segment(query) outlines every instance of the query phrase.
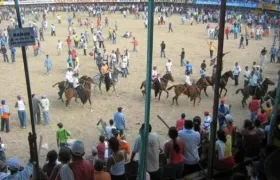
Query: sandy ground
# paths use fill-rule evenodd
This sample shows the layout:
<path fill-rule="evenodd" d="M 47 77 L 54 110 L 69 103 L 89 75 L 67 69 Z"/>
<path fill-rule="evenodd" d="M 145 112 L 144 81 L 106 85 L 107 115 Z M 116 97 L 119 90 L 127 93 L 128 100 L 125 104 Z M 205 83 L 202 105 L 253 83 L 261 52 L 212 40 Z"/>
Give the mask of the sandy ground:
<path fill-rule="evenodd" d="M 119 98 L 112 92 L 101 94 L 98 90 L 92 94 L 93 105 L 93 112 L 83 107 L 81 103 L 76 103 L 72 101 L 69 111 L 66 111 L 65 104 L 58 100 L 57 87 L 52 89 L 52 85 L 64 79 L 66 67 L 67 49 L 66 45 L 67 31 L 67 14 L 62 15 L 62 24 L 57 24 L 57 20 L 50 13 L 47 17 L 49 26 L 53 22 L 56 26 L 57 37 L 50 37 L 50 29 L 45 34 L 45 41 L 41 43 L 43 53 L 34 58 L 32 47 L 27 51 L 32 90 L 38 97 L 42 94 L 46 94 L 51 102 L 50 112 L 51 118 L 51 124 L 48 128 L 42 125 L 36 126 L 38 135 L 43 135 L 43 143 L 48 143 L 49 149 L 57 149 L 55 136 L 58 122 L 62 122 L 71 133 L 74 138 L 83 140 L 86 146 L 86 152 L 90 154 L 90 147 L 98 141 L 99 132 L 96 128 L 97 121 L 101 118 L 108 121 L 119 106 L 123 106 L 128 129 L 126 132 L 128 141 L 132 143 L 144 119 L 144 99 L 139 88 L 141 83 L 145 79 L 147 43 L 147 31 L 144 27 L 143 19 L 137 20 L 132 15 L 125 19 L 120 14 L 108 15 L 110 27 L 114 27 L 115 20 L 119 26 L 117 44 L 113 45 L 111 41 L 105 41 L 105 45 L 108 52 L 120 47 L 121 53 L 125 47 L 132 50 L 131 40 L 120 37 L 127 31 L 131 31 L 139 42 L 138 53 L 131 52 L 131 61 L 130 74 L 127 79 L 120 78 L 117 87 Z M 205 25 L 180 25 L 180 16 L 174 15 L 166 21 L 173 23 L 173 33 L 168 33 L 168 25 L 162 26 L 154 25 L 154 48 L 153 65 L 157 66 L 161 74 L 165 74 L 165 64 L 168 58 L 172 59 L 173 65 L 172 69 L 175 82 L 172 84 L 179 84 L 184 82 L 184 68 L 180 66 L 179 56 L 182 47 L 186 49 L 186 58 L 194 65 L 194 72 L 192 79 L 199 79 L 199 67 L 203 59 L 207 59 L 207 64 L 210 64 Z M 16 156 L 27 162 L 29 156 L 27 134 L 31 131 L 29 109 L 27 109 L 27 129 L 20 129 L 16 110 L 14 106 L 18 94 L 22 95 L 27 103 L 26 85 L 21 50 L 17 48 L 16 64 L 7 64 L 2 62 L 0 67 L 1 75 L 0 82 L 2 86 L 1 99 L 5 99 L 11 110 L 10 133 L 1 133 L 1 137 L 5 144 L 8 157 Z M 212 89 L 208 88 L 209 98 L 202 94 L 202 99 L 200 105 L 194 108 L 185 95 L 179 98 L 179 106 L 171 106 L 171 99 L 174 95 L 174 90 L 170 91 L 170 97 L 166 100 L 164 91 L 160 101 L 151 97 L 151 116 L 150 121 L 154 131 L 160 135 L 162 142 L 167 138 L 167 128 L 155 117 L 160 114 L 169 125 L 174 125 L 181 113 L 185 112 L 188 118 L 192 118 L 197 115 L 202 117 L 205 110 L 212 111 L 213 95 Z M 239 40 L 233 40 L 233 34 L 225 42 L 224 51 L 232 51 L 224 59 L 224 71 L 232 70 L 235 62 L 239 62 L 243 70 L 246 64 L 251 67 L 253 61 L 259 62 L 259 53 L 264 46 L 269 50 L 272 43 L 272 37 L 265 38 L 261 41 L 250 40 L 249 46 L 244 49 L 237 49 Z M 248 109 L 241 106 L 241 95 L 234 95 L 235 90 L 243 86 L 243 78 L 240 78 L 240 85 L 234 88 L 232 79 L 228 83 L 228 94 L 226 98 L 228 103 L 232 104 L 232 113 L 236 124 L 240 127 L 244 119 L 249 117 Z M 90 56 L 83 56 L 83 49 L 76 50 L 80 56 L 81 66 L 81 75 L 87 75 L 92 76 L 98 72 L 95 63 Z M 265 75 L 276 81 L 276 75 L 279 65 L 266 64 Z M 52 75 L 46 76 L 44 65 L 45 53 L 49 54 L 53 64 Z M 65 47 L 61 56 L 56 55 L 56 44 L 59 39 L 64 42 Z M 160 42 L 165 40 L 167 58 L 160 58 Z M 40 157 L 40 165 L 45 161 L 47 150 L 42 149 Z M 86 31 L 85 27 L 79 27 L 75 18 L 76 30 L 79 33 Z M 212 69 L 208 66 L 206 75 L 211 75 Z M 105 28 L 103 32 L 107 36 L 109 28 Z M 93 48 L 93 43 L 89 42 L 89 49 Z M 83 14 L 83 19 L 88 15 Z M 4 28 L 3 23 L 0 28 Z M 217 41 L 213 41 L 216 46 Z M 105 18 L 103 15 L 103 23 Z"/>

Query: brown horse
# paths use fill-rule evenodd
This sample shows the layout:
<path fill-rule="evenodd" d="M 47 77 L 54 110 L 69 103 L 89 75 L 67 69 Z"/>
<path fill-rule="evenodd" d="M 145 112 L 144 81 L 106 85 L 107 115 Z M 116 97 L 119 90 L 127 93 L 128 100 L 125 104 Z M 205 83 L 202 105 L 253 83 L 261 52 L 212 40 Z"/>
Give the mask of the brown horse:
<path fill-rule="evenodd" d="M 225 91 L 224 97 L 225 95 L 226 97 L 227 91 L 226 87 L 228 80 L 229 76 L 232 80 L 233 78 L 234 80 L 233 73 L 232 71 L 228 71 L 224 73 L 221 77 L 219 85 L 220 91 L 219 95 L 221 98 L 221 94 L 224 89 Z M 207 91 L 206 93 L 207 86 L 213 86 L 214 84 L 213 79 L 212 81 L 212 77 L 208 76 L 206 76 L 205 79 L 206 80 L 208 85 L 203 87 L 202 89 L 203 89 L 206 96 L 208 96 Z"/>
<path fill-rule="evenodd" d="M 199 99 L 198 105 L 200 103 L 201 99 L 201 90 L 199 86 L 197 85 L 188 86 L 184 84 L 177 84 L 179 85 L 174 85 L 170 87 L 167 89 L 168 91 L 172 89 L 174 87 L 175 96 L 173 97 L 172 101 L 172 105 L 174 104 L 174 100 L 176 100 L 176 104 L 178 105 L 178 97 L 182 94 L 184 94 L 191 98 L 189 100 L 194 102 L 193 105 L 195 107 L 196 98 L 198 97 Z"/>
<path fill-rule="evenodd" d="M 158 94 L 159 94 L 159 95 L 158 99 L 160 100 L 161 95 L 162 91 L 165 91 L 167 95 L 166 99 L 167 97 L 168 99 L 169 94 L 167 90 L 166 89 L 168 84 L 168 80 L 169 81 L 175 82 L 174 81 L 172 74 L 168 72 L 169 73 L 167 73 L 161 78 L 161 82 L 159 83 L 154 83 L 154 85 L 152 85 L 152 89 L 156 90 L 155 91 L 155 98 L 156 98 Z M 144 86 L 144 90 L 142 90 L 143 97 L 145 94 L 146 81 L 143 81 L 140 88 L 141 90 Z"/>
<path fill-rule="evenodd" d="M 93 81 L 93 79 L 87 76 L 82 76 L 79 80 L 80 83 L 84 90 L 84 94 L 89 102 L 90 106 L 92 105 L 91 98 L 91 84 Z M 69 88 L 65 90 L 66 103 L 66 107 L 68 107 L 68 105 L 69 105 L 72 98 L 75 97 L 75 101 L 77 102 L 78 95 L 75 89 L 73 88 Z M 87 103 L 85 102 L 87 101 L 83 102 L 83 104 Z M 91 106 L 91 110 L 92 112 L 92 108 Z"/>
<path fill-rule="evenodd" d="M 236 93 L 237 94 L 241 91 L 243 95 L 243 98 L 241 102 L 243 107 L 247 104 L 246 100 L 251 96 L 256 96 L 257 99 L 262 99 L 267 93 L 269 84 L 270 85 L 274 85 L 275 83 L 271 80 L 269 78 L 265 78 L 265 79 L 262 83 L 260 88 L 258 87 L 254 88 L 250 86 L 247 86 L 243 88 L 237 90 Z"/>

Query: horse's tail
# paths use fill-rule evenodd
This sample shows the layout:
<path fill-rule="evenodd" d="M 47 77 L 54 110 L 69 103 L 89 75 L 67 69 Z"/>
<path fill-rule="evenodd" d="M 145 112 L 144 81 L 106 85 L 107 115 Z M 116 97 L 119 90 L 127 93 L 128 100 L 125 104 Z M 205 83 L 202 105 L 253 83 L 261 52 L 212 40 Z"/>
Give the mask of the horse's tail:
<path fill-rule="evenodd" d="M 240 91 L 243 93 L 241 94 L 245 94 L 243 92 L 243 88 L 238 89 L 235 93 L 236 94 L 240 93 L 238 92 Z"/>
<path fill-rule="evenodd" d="M 140 88 L 141 90 L 144 86 L 144 82 L 142 82 Z"/>
<path fill-rule="evenodd" d="M 176 87 L 176 85 L 174 85 L 166 89 L 168 90 L 168 91 L 172 89 L 174 87 Z"/>
<path fill-rule="evenodd" d="M 105 76 L 104 82 L 105 82 L 106 91 L 108 92 L 110 88 L 110 84 L 111 86 L 110 82 L 111 84 L 109 76 Z"/>
<path fill-rule="evenodd" d="M 51 87 L 54 87 L 64 81 L 60 81 L 62 82 L 58 82 Z"/>

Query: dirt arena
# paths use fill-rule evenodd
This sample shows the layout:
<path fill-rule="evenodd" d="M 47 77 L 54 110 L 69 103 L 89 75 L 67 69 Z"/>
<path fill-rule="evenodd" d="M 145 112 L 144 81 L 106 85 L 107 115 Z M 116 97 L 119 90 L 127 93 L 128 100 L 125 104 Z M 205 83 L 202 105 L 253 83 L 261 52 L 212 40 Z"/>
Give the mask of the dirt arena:
<path fill-rule="evenodd" d="M 48 143 L 49 149 L 57 149 L 56 138 L 57 123 L 62 122 L 71 133 L 73 138 L 83 140 L 86 146 L 86 154 L 90 153 L 91 146 L 98 141 L 99 132 L 96 127 L 97 122 L 101 117 L 107 122 L 120 105 L 124 107 L 127 129 L 126 133 L 128 141 L 132 144 L 144 119 L 144 99 L 139 88 L 141 83 L 145 78 L 146 69 L 147 37 L 147 31 L 144 27 L 144 20 L 129 16 L 125 19 L 120 13 L 112 15 L 104 15 L 101 22 L 104 23 L 105 16 L 108 16 L 110 26 L 114 28 L 114 22 L 118 21 L 117 44 L 113 45 L 111 41 L 105 40 L 105 46 L 108 52 L 119 48 L 122 54 L 125 47 L 130 50 L 131 58 L 129 70 L 130 74 L 127 79 L 120 77 L 117 85 L 118 97 L 112 92 L 106 93 L 103 85 L 103 96 L 98 89 L 92 94 L 93 112 L 83 106 L 81 102 L 75 103 L 73 99 L 68 112 L 65 108 L 65 104 L 58 100 L 57 88 L 51 88 L 54 83 L 64 80 L 66 67 L 67 53 L 67 14 L 62 14 L 62 24 L 58 24 L 56 18 L 51 14 L 47 14 L 48 26 L 48 31 L 44 33 L 45 41 L 41 43 L 42 50 L 45 52 L 34 58 L 32 46 L 27 51 L 32 90 L 39 98 L 43 93 L 49 98 L 50 104 L 51 125 L 47 128 L 42 125 L 36 126 L 38 136 L 43 135 L 43 143 Z M 172 71 L 175 82 L 168 85 L 184 83 L 185 77 L 184 73 L 185 67 L 180 67 L 180 56 L 181 48 L 185 48 L 186 54 L 186 59 L 192 63 L 194 68 L 192 79 L 199 79 L 199 66 L 203 59 L 207 60 L 207 75 L 211 75 L 212 69 L 209 65 L 209 54 L 205 29 L 207 25 L 181 25 L 181 17 L 177 15 L 167 19 L 167 23 L 172 21 L 174 33 L 168 33 L 168 25 L 160 26 L 156 24 L 157 15 L 155 15 L 154 38 L 154 48 L 153 65 L 157 67 L 162 76 L 165 72 L 165 65 L 168 58 L 172 59 L 173 66 Z M 16 64 L 1 63 L 0 67 L 1 75 L 0 81 L 2 88 L 0 99 L 6 99 L 11 111 L 10 127 L 11 133 L 1 133 L 1 137 L 6 145 L 6 152 L 8 157 L 18 157 L 26 162 L 29 158 L 27 135 L 31 129 L 29 111 L 27 108 L 27 129 L 20 129 L 19 122 L 15 105 L 17 95 L 22 95 L 27 104 L 26 86 L 21 51 L 18 47 L 16 54 Z M 167 128 L 155 117 L 160 114 L 169 125 L 175 125 L 175 121 L 179 118 L 181 113 L 185 112 L 188 118 L 192 118 L 197 115 L 202 117 L 205 110 L 212 111 L 213 95 L 212 87 L 208 87 L 209 98 L 202 93 L 202 99 L 200 105 L 194 108 L 187 97 L 183 95 L 179 97 L 179 106 L 171 106 L 171 100 L 174 95 L 174 89 L 169 92 L 170 97 L 166 100 L 164 91 L 161 100 L 155 99 L 152 93 L 151 106 L 151 123 L 154 131 L 160 135 L 162 142 L 167 138 Z M 232 70 L 235 62 L 239 62 L 242 71 L 247 64 L 250 68 L 253 61 L 259 62 L 259 56 L 261 49 L 265 46 L 269 51 L 272 43 L 272 37 L 265 38 L 261 41 L 249 40 L 249 46 L 244 49 L 238 49 L 239 40 L 233 40 L 233 34 L 229 40 L 225 40 L 224 51 L 232 52 L 224 57 L 224 71 Z M 232 113 L 235 123 L 240 127 L 244 119 L 249 117 L 249 110 L 241 107 L 241 94 L 235 95 L 235 90 L 243 86 L 243 78 L 240 76 L 240 85 L 236 88 L 230 79 L 227 86 L 228 90 L 227 103 L 232 104 Z M 83 56 L 83 50 L 78 48 L 77 52 L 80 57 L 80 74 L 92 76 L 98 72 L 96 65 L 91 56 Z M 267 64 L 264 74 L 276 83 L 279 65 Z M 138 53 L 132 52 L 131 39 L 121 38 L 126 31 L 131 31 L 139 42 Z M 45 74 L 44 62 L 46 53 L 50 56 L 53 65 L 51 77 Z M 64 41 L 64 48 L 61 56 L 57 56 L 56 51 L 57 40 Z M 165 41 L 167 58 L 160 58 L 160 41 Z M 57 37 L 51 37 L 49 27 L 53 22 L 56 26 Z M 77 19 L 73 19 L 78 34 L 85 31 L 85 27 L 78 26 Z M 40 165 L 45 161 L 47 150 L 42 149 L 40 156 Z M 104 38 L 108 37 L 108 27 L 103 29 Z M 93 48 L 93 42 L 88 43 L 88 52 Z M 77 14 L 85 19 L 87 14 Z M 27 25 L 30 17 L 25 17 Z M 214 41 L 216 47 L 218 42 Z M 96 23 L 96 19 L 91 19 Z M 36 24 L 40 26 L 40 21 Z M 4 28 L 3 23 L 0 28 Z"/>

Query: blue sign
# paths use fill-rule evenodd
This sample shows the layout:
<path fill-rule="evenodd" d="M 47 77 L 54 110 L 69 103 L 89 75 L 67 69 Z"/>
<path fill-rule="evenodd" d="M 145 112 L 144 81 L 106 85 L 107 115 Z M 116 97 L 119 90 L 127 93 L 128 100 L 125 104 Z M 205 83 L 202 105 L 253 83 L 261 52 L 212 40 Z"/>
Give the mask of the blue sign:
<path fill-rule="evenodd" d="M 227 6 L 241 7 L 250 8 L 258 8 L 258 3 L 254 2 L 243 2 L 233 1 L 231 2 L 227 2 Z M 216 1 L 210 0 L 195 0 L 194 3 L 194 4 L 205 5 L 221 5 L 221 1 L 217 0 Z"/>

